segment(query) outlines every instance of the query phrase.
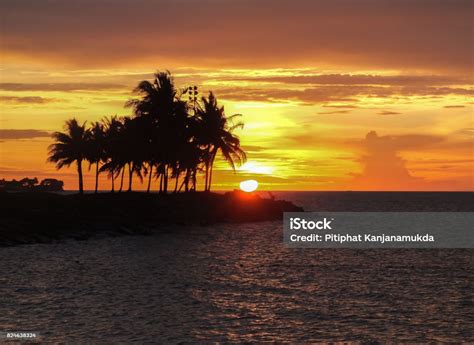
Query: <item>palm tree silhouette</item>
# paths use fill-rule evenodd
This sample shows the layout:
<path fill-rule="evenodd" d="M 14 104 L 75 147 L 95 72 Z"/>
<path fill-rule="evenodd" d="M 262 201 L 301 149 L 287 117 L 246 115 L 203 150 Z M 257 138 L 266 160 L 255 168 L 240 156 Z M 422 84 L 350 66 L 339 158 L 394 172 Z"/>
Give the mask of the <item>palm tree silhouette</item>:
<path fill-rule="evenodd" d="M 198 101 L 196 87 L 188 100 L 182 100 L 182 96 L 187 96 L 189 88 L 177 90 L 170 72 L 156 72 L 152 81 L 142 80 L 134 90 L 138 97 L 127 101 L 125 106 L 133 109 L 134 116 L 111 117 L 92 123 L 91 129 L 86 129 L 84 123 L 81 127 L 75 119 L 66 121 L 66 133 L 55 132 L 56 143 L 50 146 L 49 161 L 56 162 L 58 169 L 76 162 L 78 166 L 80 192 L 83 192 L 82 160 L 87 159 L 90 163 L 89 168 L 95 164 L 95 193 L 98 191 L 99 174 L 105 171 L 112 182 L 112 192 L 115 192 L 115 179 L 120 176 L 119 193 L 123 188 L 125 175 L 128 174 L 128 191 L 132 190 L 134 175 L 142 181 L 145 175 L 148 179 L 147 192 L 150 192 L 153 177 L 159 180 L 159 192 L 168 193 L 169 179 L 174 179 L 174 192 L 185 191 L 195 191 L 199 173 L 205 175 L 204 191 L 211 191 L 215 158 L 219 152 L 235 172 L 236 166 L 246 162 L 246 155 L 240 146 L 239 137 L 234 134 L 234 130 L 243 127 L 243 122 L 233 123 L 240 115 L 226 116 L 223 106 L 219 106 L 216 98 L 212 92 Z"/>
<path fill-rule="evenodd" d="M 206 172 L 205 181 L 205 190 L 210 191 L 212 183 L 213 167 L 217 153 L 220 151 L 223 157 L 235 172 L 236 165 L 242 165 L 246 160 L 246 155 L 240 146 L 240 139 L 232 132 L 238 128 L 243 128 L 243 122 L 233 123 L 233 120 L 242 115 L 236 114 L 226 117 L 223 105 L 219 107 L 217 100 L 213 93 L 209 92 L 208 98 L 202 97 L 202 106 L 198 109 L 197 114 L 201 123 L 201 133 L 200 137 L 201 143 L 206 148 L 205 161 Z"/>
<path fill-rule="evenodd" d="M 128 167 L 129 182 L 127 191 L 132 192 L 132 183 L 133 175 L 136 174 L 142 180 L 142 169 L 145 159 L 144 153 L 145 153 L 144 147 L 145 145 L 146 139 L 143 134 L 143 130 L 144 128 L 142 118 L 134 118 L 124 117 L 124 125 L 121 138 L 123 145 L 121 155 L 121 161 L 125 163 Z"/>
<path fill-rule="evenodd" d="M 123 122 L 116 116 L 112 116 L 104 119 L 102 121 L 104 128 L 104 142 L 103 140 L 104 148 L 104 163 L 100 169 L 100 172 L 107 172 L 109 177 L 111 178 L 112 185 L 111 192 L 115 192 L 115 180 L 118 176 L 122 170 L 122 166 L 119 159 L 121 150 L 119 141 L 121 133 L 123 130 Z"/>
<path fill-rule="evenodd" d="M 153 82 L 145 80 L 140 82 L 134 91 L 140 97 L 126 101 L 126 107 L 133 108 L 135 116 L 139 118 L 146 118 L 151 126 L 156 130 L 149 134 L 148 141 L 154 148 L 153 152 L 149 155 L 148 160 L 149 170 L 152 171 L 152 165 L 156 166 L 156 171 L 155 175 L 160 179 L 160 191 L 166 193 L 168 189 L 168 181 L 170 172 L 176 167 L 178 159 L 177 153 L 180 151 L 180 148 L 186 140 L 186 124 L 188 117 L 188 104 L 184 101 L 180 100 L 180 94 L 175 87 L 170 71 L 155 73 Z M 179 178 L 178 174 L 175 178 Z"/>
<path fill-rule="evenodd" d="M 78 121 L 74 117 L 73 119 L 67 120 L 65 126 L 65 132 L 55 132 L 51 135 L 56 142 L 49 146 L 49 152 L 48 161 L 56 163 L 56 168 L 59 170 L 65 166 L 69 167 L 74 161 L 77 165 L 77 169 L 79 180 L 79 190 L 80 194 L 83 194 L 83 185 L 82 162 L 86 157 L 88 145 L 88 131 L 85 126 L 85 121 L 83 125 L 79 125 Z"/>
<path fill-rule="evenodd" d="M 89 170 L 93 163 L 96 167 L 95 172 L 95 193 L 99 192 L 98 191 L 98 180 L 100 171 L 99 166 L 100 162 L 104 159 L 105 153 L 105 147 L 104 142 L 105 138 L 104 125 L 99 122 L 93 122 L 88 132 L 88 136 L 87 140 L 88 144 L 87 153 L 87 159 L 89 162 Z"/>

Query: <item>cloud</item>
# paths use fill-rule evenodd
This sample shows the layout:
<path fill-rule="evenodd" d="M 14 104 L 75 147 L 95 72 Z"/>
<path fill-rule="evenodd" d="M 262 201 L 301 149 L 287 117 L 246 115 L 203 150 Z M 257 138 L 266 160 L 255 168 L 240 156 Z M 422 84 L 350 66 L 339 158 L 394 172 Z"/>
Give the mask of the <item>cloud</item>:
<path fill-rule="evenodd" d="M 228 80 L 263 82 L 269 82 L 289 84 L 327 85 L 373 85 L 396 86 L 406 86 L 445 85 L 461 85 L 472 84 L 472 78 L 453 76 L 421 75 L 378 75 L 356 74 L 321 74 L 316 71 L 300 71 L 299 75 L 255 76 L 242 76 L 233 78 Z M 228 78 L 223 77 L 224 80 Z"/>
<path fill-rule="evenodd" d="M 7 91 L 42 91 L 46 92 L 55 91 L 63 92 L 82 91 L 102 91 L 109 90 L 107 91 L 116 90 L 129 90 L 126 86 L 118 84 L 108 83 L 0 83 L 0 90 Z"/>
<path fill-rule="evenodd" d="M 474 95 L 474 89 L 464 88 L 457 88 L 443 87 L 439 88 L 427 86 L 415 87 L 391 87 L 367 85 L 323 85 L 321 86 L 315 86 L 303 87 L 299 89 L 278 88 L 270 86 L 260 87 L 234 87 L 214 88 L 218 97 L 226 100 L 243 101 L 280 102 L 288 102 L 292 101 L 307 105 L 311 105 L 325 103 L 352 103 L 357 102 L 358 97 L 379 98 L 402 97 L 428 97 L 454 95 L 465 96 L 470 96 Z"/>
<path fill-rule="evenodd" d="M 317 113 L 320 115 L 324 115 L 341 114 L 345 114 L 350 113 L 350 110 L 334 110 L 336 111 L 331 111 L 321 112 Z"/>
<path fill-rule="evenodd" d="M 28 169 L 16 167 L 0 166 L 0 176 L 3 178 L 20 180 L 25 177 L 32 178 L 36 177 L 40 180 L 47 178 L 55 178 L 67 182 L 73 181 L 72 185 L 76 188 L 77 173 L 71 170 L 69 171 L 65 170 L 59 171 L 54 170 L 50 170 Z M 86 181 L 90 178 L 87 174 L 84 177 Z"/>
<path fill-rule="evenodd" d="M 359 159 L 363 166 L 362 173 L 356 174 L 350 184 L 351 188 L 362 190 L 412 190 L 418 188 L 422 180 L 411 175 L 405 165 L 405 161 L 398 156 L 398 150 L 402 146 L 406 146 L 406 140 L 413 145 L 415 137 L 410 138 L 396 137 L 379 137 L 374 130 L 368 133 L 363 141 L 363 145 L 367 153 Z M 417 136 L 416 139 L 421 139 L 421 136 Z"/>
<path fill-rule="evenodd" d="M 331 108 L 348 109 L 355 109 L 359 107 L 355 105 L 340 105 L 326 104 L 322 106 L 325 108 Z"/>
<path fill-rule="evenodd" d="M 465 106 L 463 105 L 448 105 L 446 106 L 443 107 L 447 109 L 460 108 L 465 108 Z"/>
<path fill-rule="evenodd" d="M 474 137 L 474 127 L 466 127 L 468 128 L 463 128 L 458 130 L 455 134 L 457 134 L 465 136 Z"/>
<path fill-rule="evenodd" d="M 250 152 L 255 153 L 265 151 L 265 147 L 256 145 L 243 145 L 243 148 L 246 152 Z"/>
<path fill-rule="evenodd" d="M 415 176 L 407 167 L 405 160 L 400 157 L 400 151 L 408 151 L 420 153 L 434 150 L 452 152 L 470 144 L 465 141 L 457 141 L 456 132 L 444 137 L 431 135 L 418 135 L 380 136 L 374 131 L 370 131 L 363 140 L 359 142 L 360 146 L 366 152 L 357 159 L 362 165 L 362 173 L 353 174 L 353 178 L 345 187 L 356 190 L 474 190 L 473 176 L 466 176 L 466 170 L 472 172 L 473 159 L 418 159 L 411 161 L 410 165 L 417 174 L 432 173 L 440 170 L 444 175 L 429 179 Z M 450 170 L 451 175 L 445 175 L 447 169 Z"/>
<path fill-rule="evenodd" d="M 46 137 L 50 137 L 51 135 L 49 132 L 41 130 L 29 129 L 0 129 L 0 139 L 5 140 L 29 139 L 35 138 Z"/>
<path fill-rule="evenodd" d="M 297 2 L 289 0 L 273 0 L 269 10 L 269 1 L 163 0 L 125 0 L 109 1 L 75 0 L 64 2 L 27 0 L 23 1 L 5 0 L 0 2 L 2 17 L 2 53 L 16 62 L 20 58 L 56 64 L 82 66 L 118 66 L 157 63 L 187 66 L 262 66 L 329 65 L 344 65 L 377 68 L 449 70 L 468 73 L 472 70 L 471 52 L 472 42 L 472 3 L 468 0 L 435 1 L 425 0 L 412 1 L 346 0 L 319 1 L 303 0 Z"/>
<path fill-rule="evenodd" d="M 61 100 L 54 98 L 47 98 L 36 96 L 27 96 L 23 97 L 9 96 L 0 96 L 0 102 L 4 103 L 19 104 L 45 104 L 55 102 L 60 102 Z"/>
<path fill-rule="evenodd" d="M 359 107 L 353 103 L 360 97 L 371 98 L 430 97 L 458 96 L 469 97 L 474 96 L 474 88 L 470 79 L 464 77 L 429 75 L 376 75 L 354 74 L 318 74 L 317 70 L 291 69 L 277 69 L 256 71 L 240 70 L 233 70 L 232 73 L 222 70 L 214 76 L 209 75 L 210 83 L 220 97 L 230 100 L 276 102 L 280 103 L 292 101 L 310 105 L 323 103 L 325 107 L 348 109 Z"/>
<path fill-rule="evenodd" d="M 388 111 L 382 111 L 377 113 L 379 115 L 397 115 L 402 114 L 398 112 Z"/>
<path fill-rule="evenodd" d="M 412 149 L 417 149 L 442 143 L 446 141 L 446 137 L 435 135 L 415 134 L 378 136 L 375 131 L 370 131 L 362 142 L 362 146 L 370 149 L 379 147 L 382 149 L 390 151 L 396 151 Z"/>

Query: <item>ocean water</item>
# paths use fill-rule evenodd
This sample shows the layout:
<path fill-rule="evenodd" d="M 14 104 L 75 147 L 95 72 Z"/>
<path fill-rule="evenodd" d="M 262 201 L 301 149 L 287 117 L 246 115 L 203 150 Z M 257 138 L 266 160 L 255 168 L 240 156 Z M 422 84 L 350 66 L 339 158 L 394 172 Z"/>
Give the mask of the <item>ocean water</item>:
<path fill-rule="evenodd" d="M 309 342 L 343 341 L 452 342 L 474 342 L 474 250 L 410 250 L 288 249 L 283 247 L 281 221 L 189 227 L 167 226 L 159 233 L 149 236 L 130 236 L 0 248 L 0 330 L 38 331 L 46 342 L 142 343 L 157 342 L 251 342 L 274 341 Z M 383 211 L 431 210 L 473 211 L 473 193 L 275 193 L 275 197 L 291 200 L 309 210 L 378 210 Z"/>

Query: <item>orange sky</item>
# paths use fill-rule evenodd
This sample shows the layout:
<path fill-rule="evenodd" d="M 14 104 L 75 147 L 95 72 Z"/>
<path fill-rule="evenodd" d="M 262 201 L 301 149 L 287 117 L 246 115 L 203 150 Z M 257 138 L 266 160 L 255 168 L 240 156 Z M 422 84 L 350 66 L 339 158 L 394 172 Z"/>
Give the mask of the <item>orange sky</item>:
<path fill-rule="evenodd" d="M 54 165 L 45 163 L 50 131 L 60 130 L 65 120 L 74 116 L 83 121 L 95 121 L 107 115 L 130 113 L 122 107 L 139 80 L 150 79 L 155 70 L 172 70 L 177 86 L 198 85 L 202 92 L 213 90 L 229 114 L 242 113 L 246 128 L 239 132 L 249 161 L 235 175 L 221 162 L 217 162 L 215 189 L 234 189 L 241 180 L 251 177 L 259 181 L 263 190 L 474 190 L 473 123 L 474 92 L 472 24 L 473 6 L 472 1 L 407 1 L 370 1 L 250 0 L 106 1 L 21 1 L 5 0 L 0 3 L 1 29 L 0 56 L 0 178 L 55 177 L 65 180 L 67 189 L 78 188 L 74 169 L 55 171 Z M 92 173 L 86 173 L 86 189 L 93 186 Z M 110 184 L 104 176 L 101 187 L 109 188 Z"/>

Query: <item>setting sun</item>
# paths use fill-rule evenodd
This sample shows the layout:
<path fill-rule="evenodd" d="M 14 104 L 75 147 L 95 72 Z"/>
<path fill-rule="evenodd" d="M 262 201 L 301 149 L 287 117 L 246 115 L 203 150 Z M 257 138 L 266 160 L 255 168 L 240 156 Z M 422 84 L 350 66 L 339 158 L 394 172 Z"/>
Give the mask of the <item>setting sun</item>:
<path fill-rule="evenodd" d="M 242 181 L 240 184 L 240 189 L 245 192 L 251 192 L 255 191 L 258 187 L 258 182 L 255 180 L 245 180 L 247 181 Z"/>

